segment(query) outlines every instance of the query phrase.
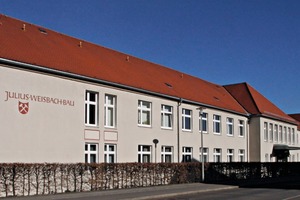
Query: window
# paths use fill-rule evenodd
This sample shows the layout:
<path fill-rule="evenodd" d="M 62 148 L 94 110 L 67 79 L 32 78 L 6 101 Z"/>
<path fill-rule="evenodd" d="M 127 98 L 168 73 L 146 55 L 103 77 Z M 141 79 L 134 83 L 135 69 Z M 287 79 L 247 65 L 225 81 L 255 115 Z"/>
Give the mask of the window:
<path fill-rule="evenodd" d="M 166 163 L 171 163 L 173 160 L 173 147 L 169 146 L 162 146 L 161 153 L 161 162 Z"/>
<path fill-rule="evenodd" d="M 269 162 L 269 156 L 267 152 L 265 155 L 265 162 Z"/>
<path fill-rule="evenodd" d="M 227 118 L 226 122 L 227 126 L 227 135 L 232 136 L 233 136 L 233 130 L 234 132 L 233 127 L 233 118 Z"/>
<path fill-rule="evenodd" d="M 203 155 L 204 162 L 208 162 L 208 157 L 209 159 L 208 154 L 208 148 L 203 148 Z M 201 150 L 202 148 L 200 148 L 200 162 L 202 162 L 202 154 Z"/>
<path fill-rule="evenodd" d="M 234 149 L 227 149 L 227 162 L 233 162 L 234 160 Z"/>
<path fill-rule="evenodd" d="M 241 149 L 239 149 L 238 158 L 239 156 L 239 162 L 245 162 L 245 150 Z"/>
<path fill-rule="evenodd" d="M 105 117 L 104 115 L 105 123 L 104 121 L 105 127 L 109 127 L 113 128 L 116 127 L 116 97 L 111 95 L 105 95 L 104 113 Z"/>
<path fill-rule="evenodd" d="M 221 132 L 221 116 L 217 115 L 213 115 L 213 132 L 217 134 L 220 134 Z"/>
<path fill-rule="evenodd" d="M 264 141 L 268 141 L 268 126 L 267 122 L 264 122 Z"/>
<path fill-rule="evenodd" d="M 115 163 L 116 161 L 116 145 L 112 144 L 105 144 L 104 147 L 104 162 L 109 163 Z"/>
<path fill-rule="evenodd" d="M 182 109 L 182 129 L 186 131 L 191 131 L 191 129 L 192 123 L 191 125 L 192 117 L 192 111 L 187 109 Z"/>
<path fill-rule="evenodd" d="M 92 144 L 89 143 L 85 144 L 85 162 L 88 163 L 97 163 L 98 161 L 98 144 Z"/>
<path fill-rule="evenodd" d="M 138 124 L 142 126 L 151 126 L 151 103 L 149 102 L 139 100 L 138 103 Z"/>
<path fill-rule="evenodd" d="M 215 162 L 221 162 L 221 149 L 219 148 L 215 148 L 213 154 L 214 163 Z"/>
<path fill-rule="evenodd" d="M 295 131 L 293 127 L 292 130 L 292 144 L 295 144 Z"/>
<path fill-rule="evenodd" d="M 273 140 L 273 125 L 271 122 L 269 125 L 269 139 L 271 143 Z"/>
<path fill-rule="evenodd" d="M 89 91 L 86 91 L 85 102 L 85 124 L 89 126 L 97 126 L 98 116 L 98 108 L 97 110 L 98 104 L 98 93 Z"/>
<path fill-rule="evenodd" d="M 173 125 L 173 110 L 172 106 L 165 105 L 161 105 L 161 126 L 162 128 L 171 129 Z"/>
<path fill-rule="evenodd" d="M 279 126 L 279 142 L 282 143 L 283 141 L 283 135 L 282 130 L 282 126 Z"/>
<path fill-rule="evenodd" d="M 205 133 L 207 133 L 208 129 L 208 116 L 207 118 L 208 114 L 206 113 L 202 113 L 202 124 L 201 121 L 201 113 L 199 113 L 199 130 L 200 132 L 202 127 L 202 131 Z"/>
<path fill-rule="evenodd" d="M 239 135 L 240 137 L 244 137 L 244 133 L 245 135 L 244 131 L 245 132 L 244 126 L 245 128 L 244 124 L 244 120 L 239 120 L 238 129 L 239 127 Z"/>
<path fill-rule="evenodd" d="M 284 137 L 284 143 L 287 143 L 288 142 L 287 137 L 287 129 L 288 128 L 284 127 L 284 133 L 283 131 Z"/>
<path fill-rule="evenodd" d="M 278 125 L 274 125 L 274 142 L 278 142 Z"/>
<path fill-rule="evenodd" d="M 291 144 L 291 128 L 288 128 L 288 144 Z"/>
<path fill-rule="evenodd" d="M 149 145 L 138 145 L 138 162 L 141 163 L 150 163 L 151 161 L 151 146 Z"/>
<path fill-rule="evenodd" d="M 182 150 L 182 162 L 191 162 L 192 160 L 192 147 L 183 147 Z"/>

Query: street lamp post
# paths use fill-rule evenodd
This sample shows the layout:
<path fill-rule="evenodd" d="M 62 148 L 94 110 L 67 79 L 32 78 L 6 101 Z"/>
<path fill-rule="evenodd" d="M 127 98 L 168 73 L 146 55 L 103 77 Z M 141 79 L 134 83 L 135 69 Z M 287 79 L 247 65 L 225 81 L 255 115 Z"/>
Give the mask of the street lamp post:
<path fill-rule="evenodd" d="M 202 170 L 201 168 L 202 176 L 202 181 L 203 183 L 205 179 L 204 166 L 204 157 L 203 153 L 204 155 L 203 148 L 203 125 L 202 118 L 203 110 L 206 108 L 201 107 L 199 108 L 200 112 L 200 123 L 201 139 L 201 156 Z"/>

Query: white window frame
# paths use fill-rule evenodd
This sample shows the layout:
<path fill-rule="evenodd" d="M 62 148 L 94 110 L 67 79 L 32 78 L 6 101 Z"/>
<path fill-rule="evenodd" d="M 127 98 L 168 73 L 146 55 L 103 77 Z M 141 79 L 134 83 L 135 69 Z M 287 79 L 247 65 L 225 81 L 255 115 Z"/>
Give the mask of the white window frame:
<path fill-rule="evenodd" d="M 141 163 L 151 163 L 152 159 L 152 146 L 150 145 L 138 145 L 138 162 Z M 148 161 L 146 161 L 144 160 L 144 156 L 146 156 Z M 143 148 L 147 148 L 146 150 Z"/>
<path fill-rule="evenodd" d="M 203 147 L 203 154 L 204 162 L 209 162 L 209 149 L 207 147 Z M 199 156 L 199 161 L 202 162 L 202 154 L 201 149 L 202 149 L 200 146 L 199 151 L 200 149 Z"/>
<path fill-rule="evenodd" d="M 201 112 L 199 112 L 199 130 L 201 133 L 201 127 L 203 130 L 202 132 L 204 133 L 208 133 L 208 113 L 204 112 L 202 114 L 202 119 L 201 116 Z M 203 125 L 205 124 L 205 129 L 203 129 L 204 127 Z M 201 122 L 201 118 L 202 120 L 202 125 Z"/>
<path fill-rule="evenodd" d="M 162 104 L 161 107 L 161 128 L 166 129 L 172 129 L 173 127 L 173 107 L 171 106 Z M 169 124 L 168 122 L 169 119 Z"/>
<path fill-rule="evenodd" d="M 227 117 L 226 120 L 227 134 L 229 136 L 234 136 L 234 119 L 229 117 Z"/>
<path fill-rule="evenodd" d="M 264 141 L 268 142 L 266 141 L 268 141 L 268 136 L 269 132 L 268 127 L 268 123 L 266 122 L 264 122 Z"/>
<path fill-rule="evenodd" d="M 117 157 L 116 153 L 117 151 L 116 147 L 117 148 L 116 144 L 104 144 L 104 162 L 107 163 L 115 163 L 117 162 L 116 155 Z M 109 147 L 113 147 L 113 148 L 112 152 L 110 149 L 112 149 Z M 113 159 L 112 160 L 109 158 L 113 157 Z"/>
<path fill-rule="evenodd" d="M 192 131 L 192 110 L 187 109 L 183 108 L 182 111 L 182 130 L 185 131 Z M 187 125 L 186 120 L 189 120 L 189 124 L 190 128 L 188 129 L 187 127 L 188 123 Z M 187 114 L 186 112 L 187 111 L 191 114 Z"/>
<path fill-rule="evenodd" d="M 285 131 L 283 131 L 284 137 L 284 143 L 287 144 L 288 143 L 287 134 L 287 128 L 285 125 L 283 130 Z"/>
<path fill-rule="evenodd" d="M 234 149 L 227 149 L 227 162 L 234 162 Z"/>
<path fill-rule="evenodd" d="M 104 122 L 104 126 L 108 128 L 115 128 L 116 126 L 116 96 L 108 94 L 105 95 L 104 108 L 104 117 L 105 121 Z M 111 98 L 111 100 L 112 104 L 108 103 L 110 102 L 109 98 Z M 110 114 L 112 115 L 111 119 L 109 118 Z M 112 110 L 112 112 L 111 113 L 108 111 Z"/>
<path fill-rule="evenodd" d="M 282 143 L 283 143 L 283 128 L 280 124 L 279 129 L 279 142 Z"/>
<path fill-rule="evenodd" d="M 182 162 L 191 162 L 193 158 L 193 148 L 191 147 L 182 147 Z M 190 159 L 187 159 L 188 158 Z"/>
<path fill-rule="evenodd" d="M 243 149 L 239 149 L 238 153 L 239 161 L 240 162 L 245 162 L 245 150 Z"/>
<path fill-rule="evenodd" d="M 239 132 L 239 137 L 244 137 L 245 135 L 245 121 L 243 120 L 238 120 L 239 122 L 238 126 Z"/>
<path fill-rule="evenodd" d="M 294 146 L 295 142 L 295 129 L 293 128 L 291 129 L 292 133 L 291 131 L 292 137 L 292 143 Z"/>
<path fill-rule="evenodd" d="M 278 142 L 278 126 L 276 123 L 274 126 L 274 142 Z"/>
<path fill-rule="evenodd" d="M 292 128 L 288 127 L 288 144 L 291 144 L 291 129 Z"/>
<path fill-rule="evenodd" d="M 172 163 L 173 161 L 173 146 L 162 146 L 161 149 L 161 162 L 166 163 L 168 159 L 165 158 L 170 157 L 170 162 L 167 163 Z M 167 149 L 171 151 L 166 151 Z"/>
<path fill-rule="evenodd" d="M 140 100 L 138 100 L 138 125 L 141 126 L 147 127 L 151 127 L 152 121 L 152 103 L 148 101 Z M 143 118 L 144 114 L 146 114 L 146 119 Z"/>
<path fill-rule="evenodd" d="M 214 148 L 213 155 L 213 161 L 216 162 L 222 162 L 222 149 L 220 148 Z"/>
<path fill-rule="evenodd" d="M 87 163 L 91 163 L 91 159 L 92 155 L 95 155 L 95 162 L 93 163 L 98 163 L 99 161 L 98 155 L 99 155 L 98 151 L 98 147 L 99 145 L 95 143 L 85 143 L 85 162 Z M 91 146 L 95 146 L 96 148 L 96 150 L 91 150 Z"/>
<path fill-rule="evenodd" d="M 86 91 L 85 96 L 85 125 L 88 126 L 97 126 L 98 124 L 98 98 L 99 100 L 98 93 L 96 92 L 90 91 Z M 93 114 L 94 120 L 95 118 L 95 123 L 91 123 L 90 115 Z M 91 101 L 91 97 L 90 99 L 91 94 L 94 94 L 95 96 L 95 101 Z M 95 113 L 91 113 L 91 107 L 95 107 L 94 110 Z"/>
<path fill-rule="evenodd" d="M 273 126 L 273 124 L 271 123 L 269 123 L 269 141 L 272 142 L 273 142 L 273 135 L 274 137 L 273 133 L 274 135 L 273 129 L 274 131 Z"/>
<path fill-rule="evenodd" d="M 216 134 L 220 135 L 222 130 L 221 127 L 221 116 L 219 115 L 214 114 L 213 117 L 213 133 Z M 219 130 L 219 132 L 216 131 Z M 220 119 L 217 119 L 218 118 Z"/>

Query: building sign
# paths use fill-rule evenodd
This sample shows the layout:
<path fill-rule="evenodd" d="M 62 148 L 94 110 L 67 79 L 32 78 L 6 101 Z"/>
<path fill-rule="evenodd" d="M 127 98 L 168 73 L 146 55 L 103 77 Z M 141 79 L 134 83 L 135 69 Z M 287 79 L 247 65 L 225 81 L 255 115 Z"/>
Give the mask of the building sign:
<path fill-rule="evenodd" d="M 54 97 L 44 96 L 36 95 L 25 93 L 20 93 L 9 91 L 5 91 L 5 101 L 14 100 L 12 99 L 18 100 L 18 109 L 21 114 L 27 114 L 29 111 L 29 102 L 35 102 L 51 104 L 59 105 L 64 106 L 72 106 L 72 108 L 75 104 L 75 102 L 73 100 L 65 99 Z"/>

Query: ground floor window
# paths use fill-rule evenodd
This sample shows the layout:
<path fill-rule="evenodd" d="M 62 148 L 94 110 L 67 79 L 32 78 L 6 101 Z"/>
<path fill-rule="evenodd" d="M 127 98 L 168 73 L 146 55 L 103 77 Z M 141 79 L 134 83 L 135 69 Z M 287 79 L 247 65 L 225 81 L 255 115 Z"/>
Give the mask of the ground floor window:
<path fill-rule="evenodd" d="M 215 148 L 213 154 L 214 162 L 221 162 L 222 161 L 221 159 L 222 153 L 221 155 L 222 152 L 220 148 Z"/>
<path fill-rule="evenodd" d="M 161 162 L 166 163 L 171 163 L 173 160 L 173 147 L 171 146 L 162 146 L 161 153 Z"/>
<path fill-rule="evenodd" d="M 182 162 L 191 162 L 192 160 L 192 147 L 183 147 L 182 150 Z"/>
<path fill-rule="evenodd" d="M 227 149 L 227 162 L 233 162 L 234 160 L 234 150 L 232 149 Z"/>
<path fill-rule="evenodd" d="M 104 162 L 109 163 L 115 163 L 116 161 L 116 145 L 114 144 L 105 144 L 104 149 Z"/>
<path fill-rule="evenodd" d="M 203 148 L 203 156 L 204 162 L 208 162 L 208 148 Z M 200 162 L 202 162 L 202 156 L 201 147 L 200 150 Z"/>
<path fill-rule="evenodd" d="M 151 146 L 149 145 L 138 145 L 138 162 L 141 163 L 150 163 L 151 161 Z"/>
<path fill-rule="evenodd" d="M 98 161 L 98 144 L 86 143 L 85 146 L 85 162 L 88 163 L 97 163 Z"/>
<path fill-rule="evenodd" d="M 239 158 L 239 162 L 245 162 L 245 150 L 241 149 L 239 151 L 239 156 L 238 154 Z"/>

